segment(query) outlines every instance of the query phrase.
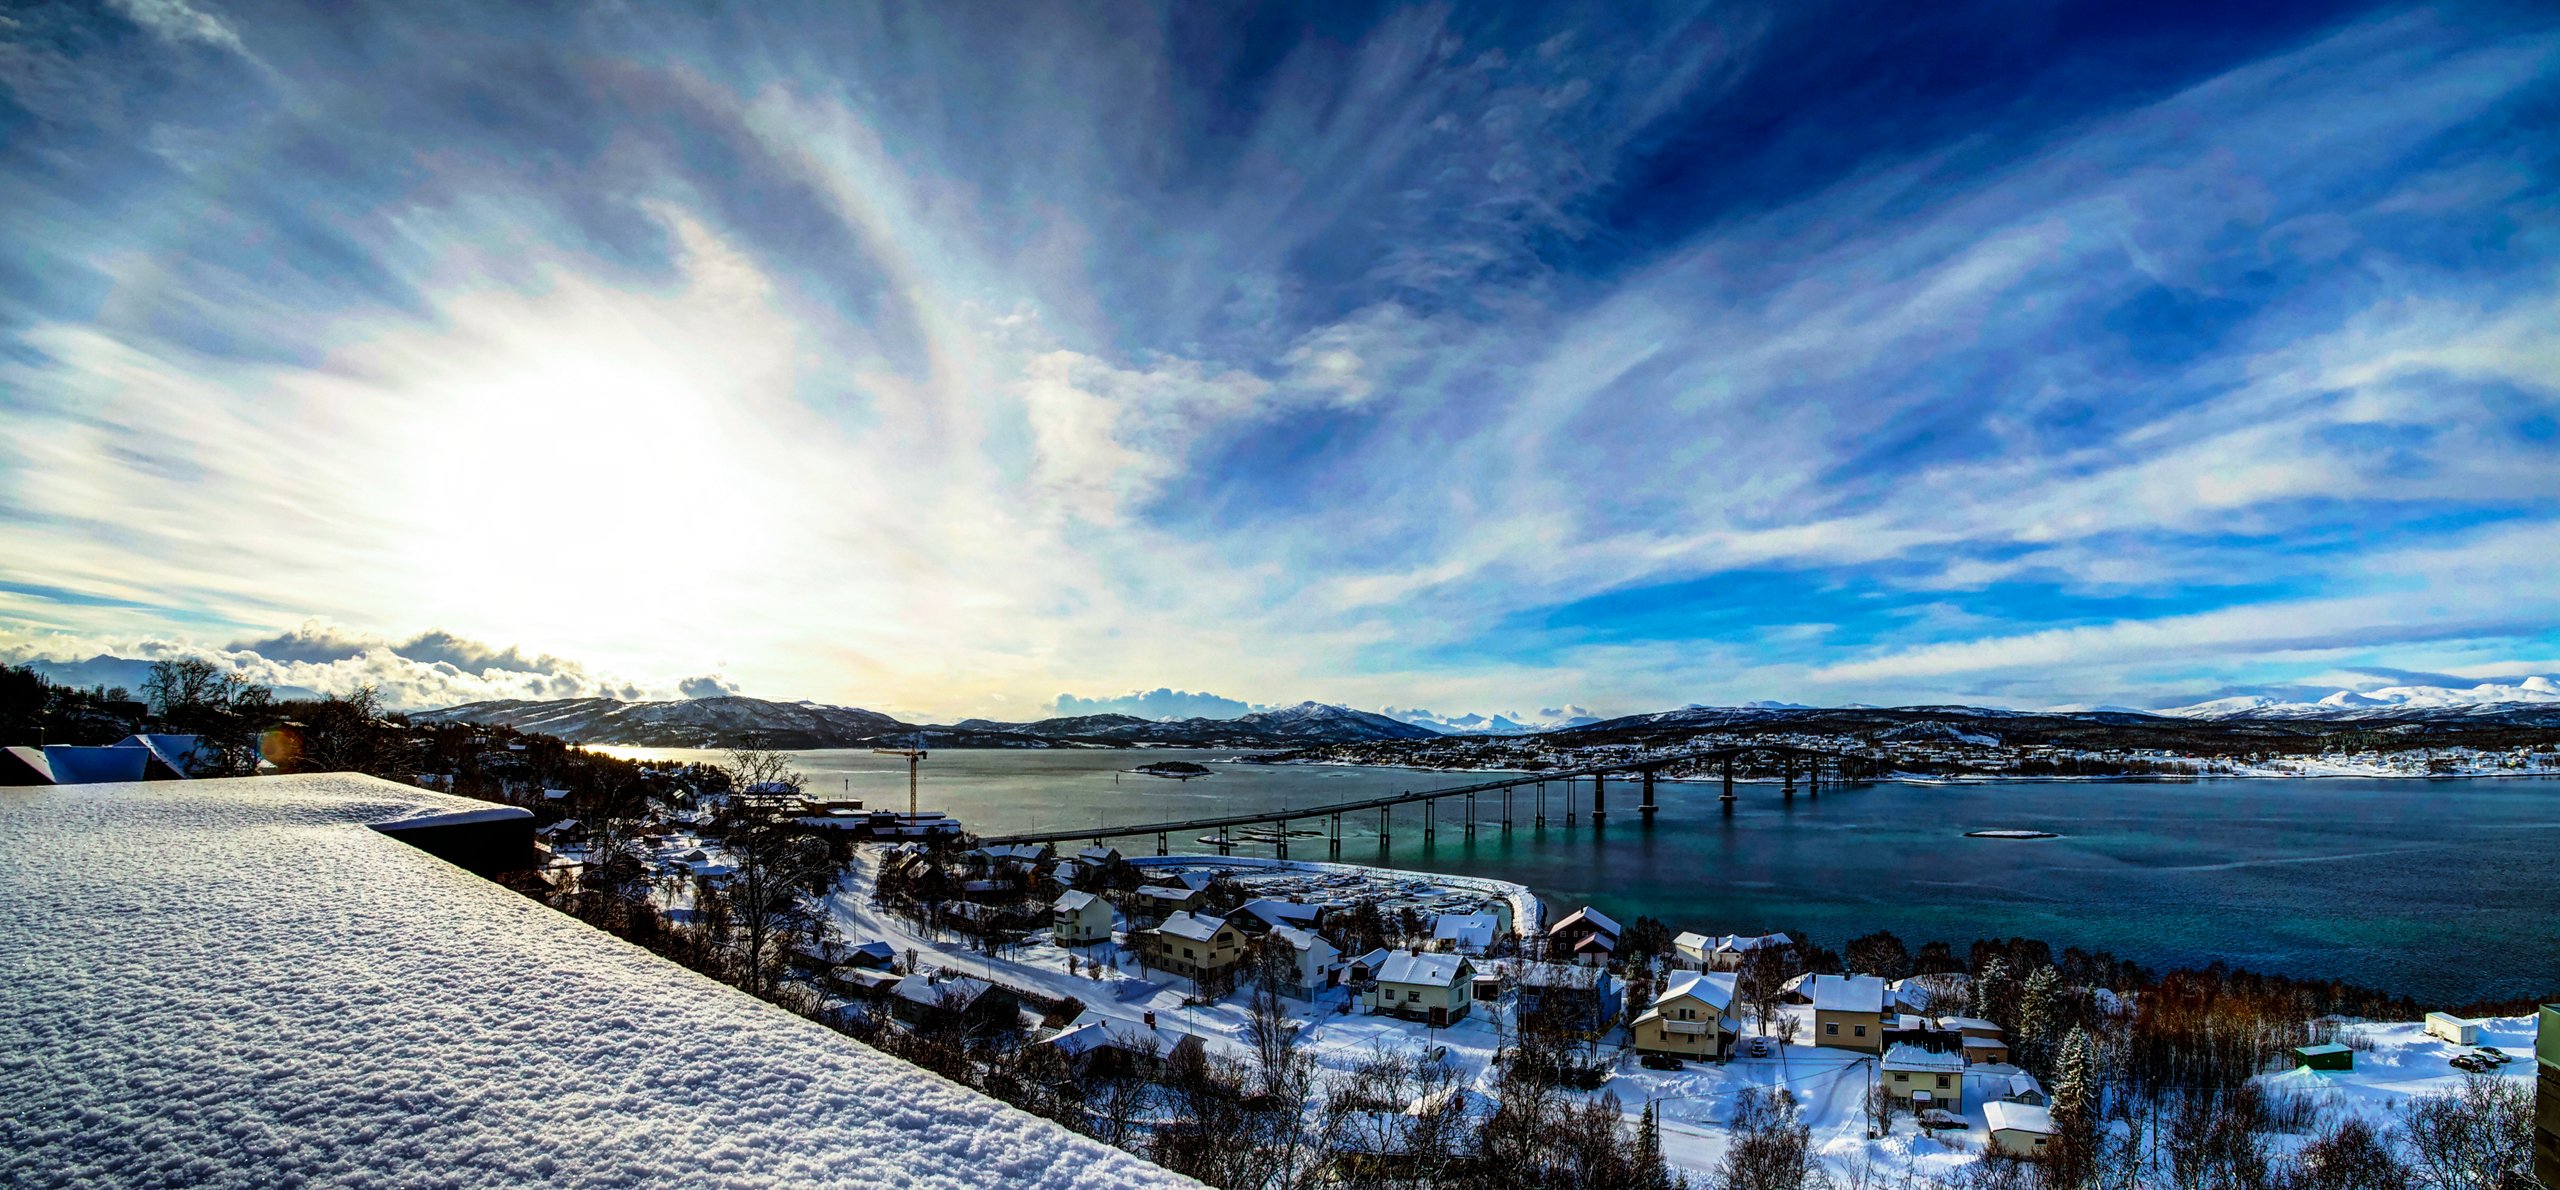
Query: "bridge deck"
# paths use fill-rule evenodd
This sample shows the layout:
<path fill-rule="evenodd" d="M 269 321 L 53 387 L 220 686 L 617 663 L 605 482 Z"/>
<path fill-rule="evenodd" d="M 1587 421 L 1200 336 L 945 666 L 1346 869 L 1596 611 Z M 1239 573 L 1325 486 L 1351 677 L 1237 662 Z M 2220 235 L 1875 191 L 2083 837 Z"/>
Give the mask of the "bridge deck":
<path fill-rule="evenodd" d="M 1614 774 L 1642 773 L 1693 761 L 1725 759 L 1752 753 L 1782 753 L 1829 757 L 1833 754 L 1780 746 L 1726 748 L 1565 770 L 1554 770 L 1459 786 L 1394 794 L 1309 807 L 1262 810 L 1173 821 L 1017 833 L 980 838 L 983 845 L 1056 843 L 1082 839 L 1092 840 L 1150 834 L 1165 834 L 1260 824 L 1277 824 L 1513 788 L 1546 782 Z"/>

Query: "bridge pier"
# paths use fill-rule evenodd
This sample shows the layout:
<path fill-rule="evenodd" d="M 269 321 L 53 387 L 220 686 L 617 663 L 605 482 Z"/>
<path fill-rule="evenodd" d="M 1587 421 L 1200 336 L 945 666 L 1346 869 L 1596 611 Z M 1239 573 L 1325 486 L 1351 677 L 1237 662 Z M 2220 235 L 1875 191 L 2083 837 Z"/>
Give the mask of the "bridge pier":
<path fill-rule="evenodd" d="M 1641 774 L 1642 796 L 1640 811 L 1641 817 L 1649 822 L 1657 812 L 1656 795 L 1656 770 L 1646 769 Z"/>
<path fill-rule="evenodd" d="M 1220 826 L 1216 842 L 1217 853 L 1222 856 L 1232 855 L 1232 846 L 1227 827 Z"/>
<path fill-rule="evenodd" d="M 1782 798 L 1791 801 L 1795 794 L 1796 774 L 1792 755 L 1782 755 Z"/>
<path fill-rule="evenodd" d="M 1165 832 L 1159 831 L 1156 835 L 1157 856 L 1162 857 L 1168 855 L 1167 836 Z"/>
<path fill-rule="evenodd" d="M 1505 834 L 1510 833 L 1513 827 L 1512 799 L 1513 787 L 1505 786 L 1502 791 L 1503 797 L 1502 829 Z"/>
<path fill-rule="evenodd" d="M 1428 843 L 1434 840 L 1436 836 L 1436 799 L 1425 799 L 1422 804 L 1424 808 L 1423 840 Z"/>
<path fill-rule="evenodd" d="M 1734 756 L 1728 755 L 1723 758 L 1722 771 L 1722 792 L 1721 799 L 1729 808 L 1736 800 L 1734 769 Z"/>
<path fill-rule="evenodd" d="M 1329 825 L 1329 854 L 1331 858 L 1339 859 L 1341 851 L 1342 831 L 1341 815 L 1337 813 L 1330 816 Z"/>
<path fill-rule="evenodd" d="M 1593 806 L 1591 817 L 1595 827 L 1600 826 L 1607 814 L 1605 799 L 1605 774 L 1593 773 Z"/>
<path fill-rule="evenodd" d="M 1537 829 L 1543 830 L 1547 825 L 1547 820 L 1544 802 L 1545 782 L 1541 781 L 1536 784 L 1536 799 L 1534 824 Z"/>
<path fill-rule="evenodd" d="M 1574 799 L 1573 778 L 1569 777 L 1565 781 L 1564 797 L 1565 811 L 1565 826 L 1569 829 L 1576 825 L 1576 807 Z"/>
<path fill-rule="evenodd" d="M 1379 834 L 1382 849 L 1388 844 L 1390 837 L 1389 829 L 1390 825 L 1390 808 L 1381 806 L 1381 824 Z"/>
<path fill-rule="evenodd" d="M 1288 857 L 1288 825 L 1285 820 L 1275 824 L 1275 845 L 1276 853 L 1275 858 L 1285 861 Z"/>
<path fill-rule="evenodd" d="M 1464 834 L 1466 838 L 1471 839 L 1476 835 L 1477 825 L 1476 795 L 1471 792 L 1465 796 L 1465 811 Z"/>

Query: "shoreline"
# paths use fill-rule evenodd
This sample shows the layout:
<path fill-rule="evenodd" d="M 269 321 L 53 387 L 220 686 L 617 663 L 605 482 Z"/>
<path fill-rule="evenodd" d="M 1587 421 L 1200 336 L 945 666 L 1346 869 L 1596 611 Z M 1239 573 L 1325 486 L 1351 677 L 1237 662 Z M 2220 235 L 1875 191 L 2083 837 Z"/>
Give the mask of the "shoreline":
<path fill-rule="evenodd" d="M 2389 780 L 2560 779 L 2560 770 L 2544 771 L 2470 771 L 2449 773 L 2237 771 L 2205 774 L 2034 775 L 1975 774 L 1944 776 L 1899 772 L 1887 776 L 1850 782 L 1833 782 L 1825 786 L 1892 784 L 1931 786 L 2011 784 L 2197 784 L 2220 781 L 2285 780 Z M 1540 770 L 1498 767 L 1425 767 L 1332 760 L 1251 761 L 1230 757 L 1213 763 L 1283 767 L 1334 768 L 1398 771 L 1430 774 L 1535 776 Z M 1659 784 L 1702 785 L 1721 784 L 1721 777 L 1657 777 Z M 1780 778 L 1735 778 L 1734 785 L 1782 787 L 1786 782 Z"/>

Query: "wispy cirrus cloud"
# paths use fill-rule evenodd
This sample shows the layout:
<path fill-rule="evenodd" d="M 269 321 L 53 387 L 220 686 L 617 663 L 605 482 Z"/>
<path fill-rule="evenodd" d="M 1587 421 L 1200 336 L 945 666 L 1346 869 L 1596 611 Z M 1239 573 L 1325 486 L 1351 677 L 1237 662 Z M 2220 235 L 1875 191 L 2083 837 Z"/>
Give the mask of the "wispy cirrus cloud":
<path fill-rule="evenodd" d="M 23 632 L 240 643 L 277 665 L 404 664 L 541 676 L 573 656 L 653 689 L 803 694 L 914 715 L 1019 717 L 1058 690 L 1219 690 L 1244 700 L 1636 709 L 1704 700 L 2130 701 L 2362 666 L 2470 672 L 2551 653 L 2550 557 L 2560 400 L 2547 137 L 2560 28 L 2535 13 L 2314 6 L 2092 20 L 2090 7 L 1959 5 L 1920 25 L 1816 5 L 1510 13 L 1398 4 L 1230 19 L 1203 11 L 767 5 L 738 11 L 354 6 L 324 33 L 287 12 L 152 1 L 91 13 L 37 12 L 0 31 L 0 93 L 22 118 L 0 150 L 0 616 Z M 301 638 L 305 620 L 452 628 L 451 640 Z"/>

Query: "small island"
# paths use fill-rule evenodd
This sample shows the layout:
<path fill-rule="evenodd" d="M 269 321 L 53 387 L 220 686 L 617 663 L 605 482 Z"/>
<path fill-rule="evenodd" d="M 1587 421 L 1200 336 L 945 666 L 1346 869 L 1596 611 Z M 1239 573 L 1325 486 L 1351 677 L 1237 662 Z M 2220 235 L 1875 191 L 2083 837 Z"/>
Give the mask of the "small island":
<path fill-rule="evenodd" d="M 2001 839 L 2047 839 L 2060 837 L 2057 833 L 2048 831 L 2023 829 L 1990 829 L 1965 832 L 1965 837 L 1970 838 Z"/>
<path fill-rule="evenodd" d="M 1139 774 L 1181 780 L 1185 780 L 1213 775 L 1211 770 L 1200 764 L 1184 761 L 1160 761 L 1138 766 L 1131 771 Z"/>

